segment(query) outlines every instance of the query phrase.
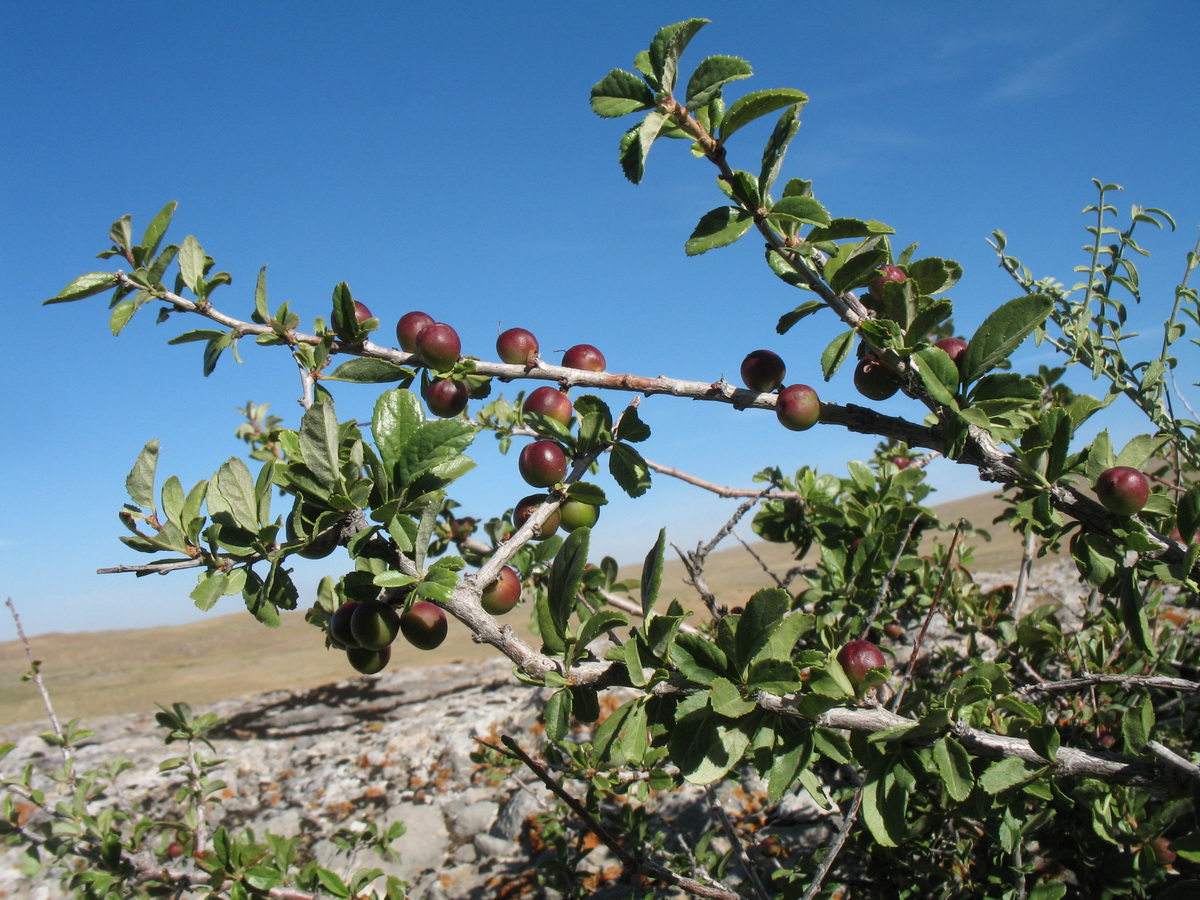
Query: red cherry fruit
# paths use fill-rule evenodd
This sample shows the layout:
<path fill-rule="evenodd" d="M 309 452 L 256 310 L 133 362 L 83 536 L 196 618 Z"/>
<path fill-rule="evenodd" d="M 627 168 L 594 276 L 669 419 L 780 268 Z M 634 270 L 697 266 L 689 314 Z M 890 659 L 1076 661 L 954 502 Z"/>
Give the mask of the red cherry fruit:
<path fill-rule="evenodd" d="M 944 351 L 957 365 L 961 365 L 960 359 L 969 347 L 968 342 L 961 338 L 955 337 L 950 337 L 941 339 L 935 342 L 934 346 Z"/>
<path fill-rule="evenodd" d="M 761 349 L 752 352 L 746 356 L 741 365 L 740 371 L 743 382 L 749 389 L 763 393 L 775 391 L 783 382 L 786 372 L 786 367 L 782 359 L 770 350 Z"/>
<path fill-rule="evenodd" d="M 1145 475 L 1137 469 L 1126 466 L 1117 466 L 1105 470 L 1099 477 L 1094 486 L 1095 493 L 1102 504 L 1115 514 L 1127 516 L 1134 515 L 1144 507 L 1149 497 L 1149 482 Z"/>
<path fill-rule="evenodd" d="M 539 350 L 539 345 L 535 336 L 529 331 L 519 328 L 512 328 L 500 334 L 496 342 L 497 352 L 502 361 L 509 364 L 526 366 L 532 364 L 536 358 Z"/>
<path fill-rule="evenodd" d="M 421 330 L 416 340 L 416 353 L 427 366 L 439 372 L 448 370 L 456 363 L 461 354 L 461 340 L 453 327 L 444 323 L 434 323 Z"/>
<path fill-rule="evenodd" d="M 797 384 L 783 388 L 776 399 L 775 411 L 779 422 L 790 430 L 797 431 L 807 430 L 820 420 L 820 401 L 814 389 L 807 385 Z"/>
<path fill-rule="evenodd" d="M 518 502 L 513 514 L 513 525 L 519 529 L 536 509 L 550 498 L 546 493 L 527 496 Z M 561 521 L 560 512 L 556 509 L 535 533 L 536 538 L 543 539 L 552 535 L 558 530 Z"/>
<path fill-rule="evenodd" d="M 359 301 L 355 301 L 354 304 L 356 321 L 361 324 L 362 323 L 373 317 L 371 312 L 367 306 Z"/>
<path fill-rule="evenodd" d="M 890 264 L 882 266 L 879 270 L 881 275 L 871 282 L 869 289 L 870 294 L 877 299 L 882 298 L 885 287 L 889 282 L 902 283 L 908 281 L 908 276 L 902 267 Z"/>
<path fill-rule="evenodd" d="M 899 383 L 894 372 L 872 354 L 867 354 L 857 363 L 853 376 L 855 386 L 861 394 L 872 400 L 881 401 L 891 397 L 899 390 Z"/>
<path fill-rule="evenodd" d="M 871 642 L 863 640 L 855 640 L 846 644 L 838 651 L 837 658 L 839 663 L 851 682 L 857 687 L 870 669 L 887 664 L 880 649 Z"/>
<path fill-rule="evenodd" d="M 360 606 L 360 601 L 348 600 L 341 604 L 328 621 L 328 633 L 332 643 L 341 648 L 348 648 L 357 647 L 358 643 L 353 634 L 351 626 L 353 613 Z"/>
<path fill-rule="evenodd" d="M 402 316 L 398 322 L 396 328 L 397 338 L 401 348 L 407 352 L 415 352 L 417 337 L 427 327 L 435 323 L 434 319 L 425 312 L 417 311 L 412 311 Z"/>
<path fill-rule="evenodd" d="M 906 457 L 900 456 L 892 456 L 890 459 L 891 463 L 901 470 L 906 469 L 911 464 L 911 460 Z"/>
<path fill-rule="evenodd" d="M 378 600 L 361 601 L 353 612 L 350 621 L 350 629 L 357 645 L 368 650 L 381 650 L 394 642 L 399 626 L 399 616 L 390 605 Z"/>
<path fill-rule="evenodd" d="M 560 390 L 549 386 L 544 386 L 536 389 L 525 399 L 523 406 L 524 411 L 540 414 L 556 420 L 565 425 L 569 425 L 573 412 L 573 406 L 568 396 Z"/>
<path fill-rule="evenodd" d="M 465 518 L 457 518 L 451 521 L 449 527 L 449 536 L 452 541 L 456 543 L 460 543 L 468 539 L 475 531 L 477 527 L 476 519 L 467 517 Z"/>
<path fill-rule="evenodd" d="M 359 647 L 348 648 L 346 652 L 349 663 L 357 671 L 363 674 L 376 674 L 384 669 L 390 661 L 392 646 L 387 646 L 379 650 L 371 650 Z"/>
<path fill-rule="evenodd" d="M 511 610 L 519 601 L 521 593 L 521 583 L 519 577 L 514 569 L 508 566 L 504 566 L 496 580 L 481 592 L 481 607 L 491 615 L 501 615 Z"/>
<path fill-rule="evenodd" d="M 519 458 L 519 471 L 526 482 L 532 486 L 546 488 L 561 482 L 567 473 L 567 459 L 562 447 L 553 441 L 540 440 L 527 445 L 521 452 Z"/>
<path fill-rule="evenodd" d="M 586 344 L 580 344 L 572 347 L 565 352 L 562 361 L 562 367 L 598 372 L 604 371 L 606 367 L 606 361 L 604 356 L 596 347 Z"/>
<path fill-rule="evenodd" d="M 439 646 L 444 640 L 447 634 L 448 626 L 445 612 L 437 605 L 427 601 L 417 601 L 400 616 L 400 631 L 409 642 L 419 649 L 431 650 Z"/>
<path fill-rule="evenodd" d="M 439 379 L 430 383 L 425 391 L 425 399 L 430 411 L 436 416 L 443 418 L 451 418 L 457 416 L 464 411 L 468 404 L 469 392 L 465 383 L 450 379 Z"/>

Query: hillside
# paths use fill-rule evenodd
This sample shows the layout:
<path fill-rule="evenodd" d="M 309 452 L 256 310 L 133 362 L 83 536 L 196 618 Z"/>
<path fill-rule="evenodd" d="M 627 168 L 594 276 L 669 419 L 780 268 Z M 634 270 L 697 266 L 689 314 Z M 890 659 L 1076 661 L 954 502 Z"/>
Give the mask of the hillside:
<path fill-rule="evenodd" d="M 341 680 L 353 675 L 343 655 L 325 650 L 321 636 L 297 613 L 286 615 L 280 629 L 268 630 L 244 613 L 219 616 L 186 625 L 156 628 L 40 635 L 32 641 L 36 657 L 42 661 L 42 673 L 61 719 L 151 711 L 156 703 L 183 701 L 196 705 L 273 690 L 298 690 Z M 706 574 L 714 593 L 732 603 L 773 582 L 756 560 L 731 538 L 709 558 Z M 27 669 L 26 656 L 18 641 L 0 643 L 0 726 L 39 719 L 45 714 L 35 686 L 19 681 Z M 465 629 L 452 627 L 446 642 L 434 652 L 398 654 L 391 667 L 424 666 L 494 656 L 492 649 L 473 643 Z M 1017 537 L 996 528 L 994 541 L 978 545 L 975 568 L 979 571 L 1012 571 L 1021 549 Z M 1002 506 L 989 496 L 982 495 L 936 507 L 945 523 L 963 516 L 986 528 Z M 677 597 L 693 608 L 695 592 L 683 582 L 683 567 L 670 551 L 661 597 Z M 765 564 L 780 574 L 793 564 L 787 547 L 759 542 L 752 545 Z M 527 633 L 519 609 L 512 617 L 519 632 Z M 639 566 L 628 566 L 622 575 L 636 578 Z M 738 529 L 744 538 L 751 534 L 748 525 Z"/>

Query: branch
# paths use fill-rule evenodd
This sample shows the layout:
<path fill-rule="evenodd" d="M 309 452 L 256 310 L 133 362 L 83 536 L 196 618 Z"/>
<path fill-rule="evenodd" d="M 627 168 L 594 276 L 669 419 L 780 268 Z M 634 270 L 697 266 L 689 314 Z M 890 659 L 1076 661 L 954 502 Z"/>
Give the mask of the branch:
<path fill-rule="evenodd" d="M 1178 678 L 1162 676 L 1139 676 L 1115 674 L 1094 674 L 1053 682 L 1045 682 L 1023 686 L 1015 691 L 1016 694 L 1029 694 L 1068 691 L 1100 684 L 1115 684 L 1127 688 L 1140 687 L 1176 691 L 1186 693 L 1200 693 L 1200 683 Z"/>
<path fill-rule="evenodd" d="M 22 644 L 30 664 L 30 677 L 39 690 L 49 721 L 56 736 L 64 761 L 64 768 L 68 786 L 74 791 L 76 784 L 73 762 L 73 754 L 70 742 L 63 730 L 53 707 L 49 692 L 40 674 L 40 662 L 34 657 L 31 645 L 24 631 L 14 603 L 10 597 L 5 600 L 15 625 L 19 640 Z"/>
<path fill-rule="evenodd" d="M 590 831 L 596 835 L 621 862 L 626 870 L 655 880 L 664 881 L 697 896 L 719 900 L 745 900 L 744 896 L 729 889 L 710 887 L 692 879 L 682 876 L 654 862 L 632 854 L 574 797 L 539 764 L 528 755 L 512 737 L 505 735 L 500 739 L 511 755 L 526 765 L 552 793 L 568 806 Z M 498 751 L 496 747 L 484 744 Z"/>

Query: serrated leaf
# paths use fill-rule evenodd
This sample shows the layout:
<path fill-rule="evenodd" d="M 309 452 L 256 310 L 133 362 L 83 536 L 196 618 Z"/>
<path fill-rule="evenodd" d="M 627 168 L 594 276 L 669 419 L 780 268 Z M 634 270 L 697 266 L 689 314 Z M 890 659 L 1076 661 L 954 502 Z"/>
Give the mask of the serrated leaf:
<path fill-rule="evenodd" d="M 754 703 L 744 698 L 733 683 L 724 677 L 719 676 L 712 681 L 709 702 L 715 712 L 728 718 L 739 718 L 753 712 L 756 707 Z"/>
<path fill-rule="evenodd" d="M 567 631 L 567 624 L 574 608 L 586 565 L 591 530 L 586 527 L 580 527 L 571 532 L 566 538 L 555 557 L 547 587 L 550 614 L 553 618 L 558 633 L 565 635 Z"/>
<path fill-rule="evenodd" d="M 706 19 L 695 18 L 663 27 L 657 32 L 652 40 L 648 53 L 648 61 L 661 91 L 671 93 L 674 89 L 678 64 L 681 54 L 695 34 L 710 21 Z"/>
<path fill-rule="evenodd" d="M 797 196 L 783 197 L 772 206 L 769 213 L 770 217 L 782 217 L 806 224 L 821 225 L 828 225 L 832 222 L 829 214 L 822 204 L 812 197 Z"/>
<path fill-rule="evenodd" d="M 926 390 L 933 399 L 943 406 L 955 407 L 955 392 L 958 386 L 959 372 L 954 362 L 946 352 L 938 347 L 929 347 L 914 353 L 918 366 L 918 373 Z"/>
<path fill-rule="evenodd" d="M 384 465 L 393 470 L 407 442 L 425 420 L 419 399 L 411 391 L 399 388 L 382 393 L 376 402 L 372 418 L 372 435 L 377 450 Z"/>
<path fill-rule="evenodd" d="M 628 616 L 620 611 L 608 609 L 602 609 L 587 618 L 581 626 L 578 638 L 578 647 L 583 648 L 599 637 L 602 633 L 616 628 L 628 626 L 629 622 Z"/>
<path fill-rule="evenodd" d="M 1136 754 L 1141 752 L 1150 738 L 1155 722 L 1155 715 L 1153 705 L 1149 696 L 1145 696 L 1137 703 L 1125 710 L 1122 717 L 1122 736 L 1129 752 Z"/>
<path fill-rule="evenodd" d="M 324 380 L 358 383 L 383 383 L 400 382 L 407 385 L 416 376 L 412 369 L 392 363 L 386 360 L 370 358 L 354 358 L 340 365 L 330 373 L 322 376 Z"/>
<path fill-rule="evenodd" d="M 644 701 L 638 699 L 627 702 L 612 713 L 597 729 L 593 738 L 593 748 L 601 765 L 619 768 L 639 766 L 648 746 L 647 715 Z"/>
<path fill-rule="evenodd" d="M 766 198 L 776 182 L 785 157 L 787 148 L 799 129 L 799 107 L 793 105 L 785 109 L 779 118 L 764 148 L 758 186 L 760 196 Z"/>
<path fill-rule="evenodd" d="M 618 117 L 637 111 L 653 108 L 655 103 L 654 95 L 640 76 L 620 69 L 614 69 L 592 88 L 590 100 L 591 109 L 598 115 L 604 117 Z"/>
<path fill-rule="evenodd" d="M 1046 294 L 1030 294 L 1007 302 L 991 313 L 979 327 L 969 341 L 967 349 L 959 359 L 962 384 L 970 385 L 1005 359 L 1038 327 L 1043 323 L 1053 308 L 1055 302 Z"/>
<path fill-rule="evenodd" d="M 666 539 L 666 529 L 662 528 L 654 545 L 645 558 L 641 574 L 640 591 L 641 605 L 644 618 L 649 618 L 650 614 L 657 599 L 661 584 L 664 563 Z"/>
<path fill-rule="evenodd" d="M 298 435 L 300 449 L 306 467 L 323 487 L 332 492 L 345 492 L 339 461 L 340 433 L 332 399 L 320 394 L 316 401 L 303 415 Z"/>
<path fill-rule="evenodd" d="M 669 654 L 671 660 L 682 675 L 695 684 L 710 685 L 717 678 L 727 673 L 729 668 L 727 657 L 710 639 L 697 634 L 684 632 L 679 634 L 670 647 Z"/>
<path fill-rule="evenodd" d="M 822 352 L 821 363 L 824 379 L 828 382 L 841 366 L 849 355 L 853 342 L 855 331 L 851 329 L 834 338 Z"/>
<path fill-rule="evenodd" d="M 259 525 L 257 513 L 258 506 L 254 481 L 244 462 L 240 458 L 231 457 L 217 471 L 209 482 L 207 497 L 208 510 L 213 521 L 223 525 L 232 525 L 249 532 L 257 532 Z"/>
<path fill-rule="evenodd" d="M 204 283 L 203 279 L 206 256 L 201 246 L 194 236 L 188 235 L 181 244 L 177 257 L 183 282 L 191 291 L 199 297 L 203 297 Z"/>
<path fill-rule="evenodd" d="M 777 588 L 765 588 L 756 592 L 747 603 L 744 612 L 738 617 L 736 635 L 737 657 L 745 667 L 767 643 L 773 630 L 781 621 L 790 608 L 791 598 L 787 591 Z"/>
<path fill-rule="evenodd" d="M 718 135 L 719 140 L 723 143 L 735 132 L 753 120 L 793 104 L 801 106 L 807 102 L 808 98 L 803 92 L 791 89 L 770 89 L 750 93 L 740 98 L 729 107 L 721 123 Z"/>
<path fill-rule="evenodd" d="M 153 490 L 159 451 L 159 441 L 155 439 L 145 444 L 126 479 L 125 485 L 127 493 L 136 505 L 144 509 L 156 510 Z"/>
<path fill-rule="evenodd" d="M 667 123 L 667 116 L 655 109 L 648 113 L 641 123 L 625 133 L 620 144 L 619 161 L 626 178 L 634 184 L 640 183 L 644 175 L 646 158 L 652 145 Z"/>
<path fill-rule="evenodd" d="M 633 498 L 641 497 L 651 487 L 651 476 L 643 458 L 635 449 L 624 443 L 617 443 L 611 449 L 609 463 L 610 473 L 627 495 Z"/>
<path fill-rule="evenodd" d="M 147 258 L 154 256 L 157 252 L 160 243 L 168 228 L 177 207 L 177 201 L 170 201 L 156 215 L 145 230 L 142 242 L 142 246 Z"/>
<path fill-rule="evenodd" d="M 823 300 L 810 300 L 797 307 L 791 312 L 781 316 L 776 327 L 777 334 L 784 334 L 797 323 L 808 316 L 827 307 Z"/>
<path fill-rule="evenodd" d="M 117 276 L 111 273 L 103 272 L 93 272 L 80 276 L 72 281 L 53 297 L 45 300 L 43 304 L 49 304 L 73 301 L 107 291 L 117 286 L 118 282 Z"/>
<path fill-rule="evenodd" d="M 788 791 L 806 767 L 812 755 L 814 744 L 812 730 L 777 730 L 768 777 L 768 802 L 773 804 L 778 802 Z"/>
<path fill-rule="evenodd" d="M 804 236 L 806 240 L 813 243 L 828 241 L 835 241 L 864 238 L 879 234 L 895 234 L 894 229 L 884 223 L 873 220 L 860 220 L 852 218 L 833 218 L 826 225 L 814 228 Z"/>
<path fill-rule="evenodd" d="M 995 795 L 1028 779 L 1032 773 L 1024 761 L 1016 757 L 1010 757 L 991 764 L 979 779 L 979 786 L 990 795 Z"/>
<path fill-rule="evenodd" d="M 750 64 L 745 60 L 737 57 L 719 55 L 706 58 L 697 66 L 688 82 L 685 104 L 689 109 L 695 111 L 708 104 L 720 91 L 725 84 L 748 77 L 753 74 Z"/>
<path fill-rule="evenodd" d="M 707 251 L 732 244 L 746 233 L 754 224 L 753 215 L 737 207 L 720 207 L 705 214 L 699 221 L 685 245 L 685 253 L 690 256 L 699 255 Z"/>
<path fill-rule="evenodd" d="M 907 834 L 902 823 L 895 822 L 894 804 L 888 802 L 888 792 L 883 778 L 874 778 L 863 787 L 862 802 L 860 809 L 865 824 L 877 843 L 885 847 L 896 847 Z"/>
<path fill-rule="evenodd" d="M 974 778 L 969 753 L 956 741 L 950 737 L 944 737 L 933 745 L 933 757 L 943 784 L 951 798 L 958 802 L 966 801 L 974 786 Z"/>

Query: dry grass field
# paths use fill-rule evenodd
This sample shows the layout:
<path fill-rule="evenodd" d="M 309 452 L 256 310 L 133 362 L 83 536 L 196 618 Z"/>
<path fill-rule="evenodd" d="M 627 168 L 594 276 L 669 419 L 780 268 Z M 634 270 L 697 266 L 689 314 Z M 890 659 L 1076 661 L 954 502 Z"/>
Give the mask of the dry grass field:
<path fill-rule="evenodd" d="M 272 690 L 305 688 L 348 678 L 354 674 L 342 654 L 325 650 L 321 636 L 297 613 L 286 615 L 280 629 L 266 629 L 244 613 L 220 616 L 185 625 L 147 629 L 40 635 L 32 641 L 36 657 L 42 661 L 42 674 L 61 719 L 155 710 L 154 704 L 184 701 L 194 705 Z M 757 561 L 731 537 L 710 559 L 705 573 L 714 592 L 731 606 L 772 582 Z M 19 680 L 29 666 L 22 646 L 15 641 L 0 644 L 0 726 L 43 718 L 41 698 L 33 684 Z M 487 656 L 495 651 L 473 643 L 464 628 L 451 626 L 449 639 L 435 651 L 422 653 L 397 642 L 393 666 L 419 666 Z M 1020 540 L 1002 529 L 993 529 L 994 541 L 978 545 L 975 568 L 980 571 L 1013 570 L 1020 553 Z M 1001 507 L 998 501 L 983 495 L 936 507 L 942 521 L 952 523 L 964 515 L 986 529 Z M 690 608 L 697 608 L 695 591 L 683 583 L 683 567 L 670 551 L 660 600 L 677 597 Z M 765 564 L 780 574 L 794 564 L 787 547 L 759 542 L 752 545 Z M 629 566 L 623 575 L 637 578 L 639 566 Z M 522 617 L 519 609 L 512 617 L 519 631 Z"/>

